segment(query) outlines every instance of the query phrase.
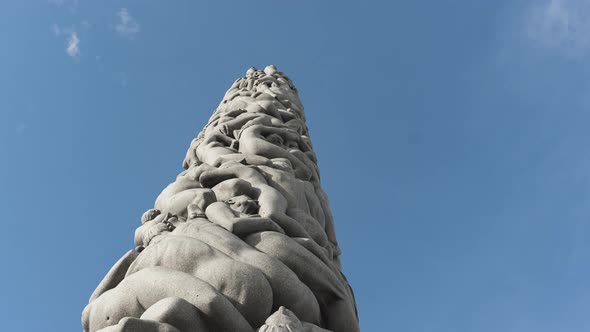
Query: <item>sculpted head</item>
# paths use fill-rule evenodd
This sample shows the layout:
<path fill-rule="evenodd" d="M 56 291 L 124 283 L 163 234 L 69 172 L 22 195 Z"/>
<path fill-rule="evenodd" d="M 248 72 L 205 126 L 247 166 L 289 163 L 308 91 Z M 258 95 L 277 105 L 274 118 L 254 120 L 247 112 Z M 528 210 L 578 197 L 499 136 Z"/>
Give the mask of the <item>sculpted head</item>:
<path fill-rule="evenodd" d="M 143 214 L 142 221 L 142 225 L 136 229 L 134 237 L 134 241 L 136 245 L 141 246 L 147 246 L 154 237 L 163 233 L 171 231 L 170 224 L 165 222 L 169 217 L 169 213 L 162 214 L 157 210 L 152 209 Z"/>
<path fill-rule="evenodd" d="M 266 136 L 266 141 L 273 144 L 283 148 L 285 148 L 285 141 L 282 136 L 279 135 L 275 133 L 272 133 Z"/>
<path fill-rule="evenodd" d="M 229 205 L 231 209 L 241 214 L 252 216 L 253 215 L 257 215 L 260 207 L 259 206 L 258 201 L 246 195 L 239 195 L 226 200 L 225 202 Z"/>
<path fill-rule="evenodd" d="M 264 325 L 260 327 L 259 332 L 278 332 L 303 331 L 304 328 L 301 322 L 293 312 L 281 306 L 278 310 L 267 319 Z"/>
<path fill-rule="evenodd" d="M 159 215 L 161 214 L 161 211 L 156 209 L 149 209 L 142 215 L 141 222 L 143 224 L 154 219 Z"/>

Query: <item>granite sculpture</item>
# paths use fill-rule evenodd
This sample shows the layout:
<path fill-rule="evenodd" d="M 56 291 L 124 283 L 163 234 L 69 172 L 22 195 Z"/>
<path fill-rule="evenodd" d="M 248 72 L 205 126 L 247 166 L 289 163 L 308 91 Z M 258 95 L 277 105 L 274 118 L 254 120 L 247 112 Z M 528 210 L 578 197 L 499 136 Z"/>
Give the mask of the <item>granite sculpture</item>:
<path fill-rule="evenodd" d="M 199 332 L 206 331 L 251 332 L 255 331 L 358 332 L 359 326 L 353 292 L 341 270 L 340 253 L 327 197 L 321 187 L 317 159 L 310 140 L 302 105 L 292 81 L 274 66 L 268 66 L 263 70 L 249 69 L 244 77 L 235 81 L 205 127 L 191 143 L 183 163 L 184 171 L 157 196 L 154 207 L 144 213 L 134 238 L 137 247 L 124 255 L 110 270 L 95 290 L 82 314 L 83 331 L 150 331 Z"/>

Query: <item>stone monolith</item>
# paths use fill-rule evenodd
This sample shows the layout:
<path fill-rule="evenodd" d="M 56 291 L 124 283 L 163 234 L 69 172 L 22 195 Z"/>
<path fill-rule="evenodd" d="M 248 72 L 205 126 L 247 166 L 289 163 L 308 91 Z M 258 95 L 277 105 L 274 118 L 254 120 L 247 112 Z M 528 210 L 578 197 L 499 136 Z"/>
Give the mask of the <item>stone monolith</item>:
<path fill-rule="evenodd" d="M 144 213 L 134 235 L 135 247 L 119 259 L 96 288 L 82 314 L 82 324 L 85 331 L 234 332 L 272 331 L 311 332 L 359 332 L 359 326 L 353 292 L 341 270 L 339 248 L 327 197 L 321 187 L 318 165 L 306 125 L 303 107 L 292 81 L 274 66 L 268 66 L 263 70 L 249 69 L 244 77 L 234 82 L 204 128 L 191 143 L 183 163 L 184 170 L 158 196 L 153 207 Z"/>

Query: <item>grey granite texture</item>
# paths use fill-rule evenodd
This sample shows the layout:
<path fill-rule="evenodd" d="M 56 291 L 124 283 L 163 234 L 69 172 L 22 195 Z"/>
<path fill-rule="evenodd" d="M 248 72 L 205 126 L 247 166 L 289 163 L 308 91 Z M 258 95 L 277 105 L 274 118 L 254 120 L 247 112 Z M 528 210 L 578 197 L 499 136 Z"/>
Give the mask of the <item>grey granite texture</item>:
<path fill-rule="evenodd" d="M 191 143 L 183 163 L 184 171 L 158 195 L 154 207 L 144 213 L 134 238 L 137 248 L 129 251 L 113 266 L 93 293 L 82 315 L 83 331 L 172 331 L 189 332 L 212 331 L 251 332 L 255 331 L 358 332 L 359 326 L 353 292 L 341 270 L 340 253 L 327 197 L 321 188 L 319 171 L 306 124 L 303 108 L 293 83 L 272 65 L 263 70 L 249 69 L 244 77 L 235 81 L 204 128 Z"/>

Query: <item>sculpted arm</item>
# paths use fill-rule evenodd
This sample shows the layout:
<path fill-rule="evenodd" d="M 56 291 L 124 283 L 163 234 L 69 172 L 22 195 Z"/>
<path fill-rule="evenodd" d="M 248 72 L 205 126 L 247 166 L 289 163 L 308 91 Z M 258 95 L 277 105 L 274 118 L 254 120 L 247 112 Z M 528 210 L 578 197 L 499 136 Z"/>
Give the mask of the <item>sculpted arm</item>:
<path fill-rule="evenodd" d="M 217 224 L 240 237 L 256 232 L 265 231 L 272 231 L 284 233 L 281 227 L 268 218 L 263 218 L 259 216 L 241 216 L 236 211 L 232 210 L 228 204 L 224 202 L 215 202 L 207 207 L 206 214 L 208 219 L 212 222 Z"/>

